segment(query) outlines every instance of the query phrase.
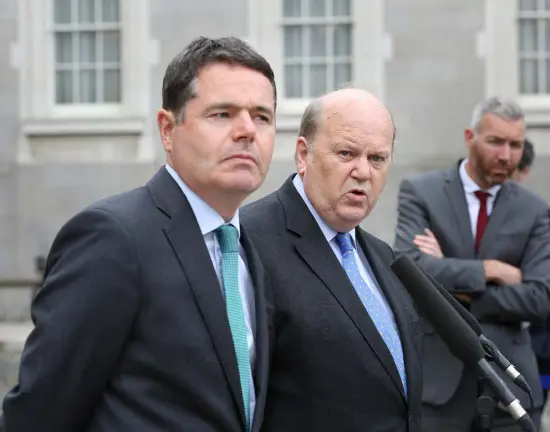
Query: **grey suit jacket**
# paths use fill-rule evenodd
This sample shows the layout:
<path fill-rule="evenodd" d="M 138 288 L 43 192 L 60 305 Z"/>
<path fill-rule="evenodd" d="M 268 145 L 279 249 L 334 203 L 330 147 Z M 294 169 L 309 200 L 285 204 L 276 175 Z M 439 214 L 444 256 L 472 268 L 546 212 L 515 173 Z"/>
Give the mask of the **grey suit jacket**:
<path fill-rule="evenodd" d="M 474 295 L 470 311 L 481 322 L 484 334 L 493 341 L 526 378 L 533 389 L 535 407 L 543 404 L 537 367 L 528 332 L 521 322 L 542 322 L 550 312 L 550 222 L 546 204 L 542 199 L 512 181 L 504 184 L 498 195 L 477 255 L 474 251 L 474 244 L 463 186 L 456 166 L 449 170 L 421 174 L 401 182 L 398 198 L 398 219 L 395 242 L 395 252 L 409 254 L 429 273 L 452 293 L 466 293 Z M 439 405 L 446 403 L 453 396 L 463 375 L 463 364 L 452 356 L 437 335 L 431 334 L 424 339 L 424 379 L 423 402 Z M 517 285 L 498 286 L 486 283 L 482 260 L 496 259 L 520 268 L 524 281 Z M 425 228 L 430 228 L 438 239 L 444 258 L 440 259 L 421 253 L 413 243 L 414 235 L 423 233 Z M 526 407 L 529 407 L 527 396 L 506 377 L 502 373 L 503 378 Z"/>

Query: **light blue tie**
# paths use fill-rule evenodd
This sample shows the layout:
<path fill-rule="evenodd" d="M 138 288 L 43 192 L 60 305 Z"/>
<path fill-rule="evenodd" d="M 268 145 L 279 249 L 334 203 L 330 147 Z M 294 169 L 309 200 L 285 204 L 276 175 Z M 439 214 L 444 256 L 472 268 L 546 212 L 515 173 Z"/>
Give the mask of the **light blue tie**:
<path fill-rule="evenodd" d="M 405 394 L 407 394 L 406 378 L 403 353 L 400 339 L 392 318 L 388 311 L 383 307 L 366 282 L 361 276 L 353 251 L 354 249 L 350 233 L 338 233 L 335 239 L 342 255 L 342 265 L 367 311 L 391 353 L 395 363 L 404 387 Z"/>
<path fill-rule="evenodd" d="M 239 373 L 246 420 L 246 431 L 250 431 L 250 390 L 251 370 L 248 350 L 247 331 L 243 307 L 239 289 L 238 268 L 239 251 L 238 246 L 238 230 L 232 225 L 226 224 L 217 229 L 216 232 L 222 255 L 222 277 L 225 294 L 227 313 L 236 355 Z"/>

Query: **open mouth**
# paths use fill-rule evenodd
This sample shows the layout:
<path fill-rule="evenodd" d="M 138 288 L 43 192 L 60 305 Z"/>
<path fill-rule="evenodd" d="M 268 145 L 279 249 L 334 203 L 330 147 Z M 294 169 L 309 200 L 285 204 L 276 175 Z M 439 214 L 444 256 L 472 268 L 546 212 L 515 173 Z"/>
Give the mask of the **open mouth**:
<path fill-rule="evenodd" d="M 354 189 L 354 190 L 349 191 L 349 193 L 357 197 L 362 197 L 366 196 L 366 193 L 362 190 L 358 189 Z"/>

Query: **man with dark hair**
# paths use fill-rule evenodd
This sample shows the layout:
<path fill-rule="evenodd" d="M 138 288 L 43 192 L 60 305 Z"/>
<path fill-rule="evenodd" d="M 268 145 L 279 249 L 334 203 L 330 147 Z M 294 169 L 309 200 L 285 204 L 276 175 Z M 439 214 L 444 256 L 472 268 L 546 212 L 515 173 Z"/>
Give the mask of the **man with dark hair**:
<path fill-rule="evenodd" d="M 267 384 L 269 350 L 264 269 L 245 231 L 240 226 L 238 209 L 244 199 L 263 183 L 274 147 L 276 94 L 273 72 L 266 60 L 237 38 L 208 39 L 199 37 L 169 64 L 163 83 L 163 106 L 156 119 L 168 163 L 143 187 L 97 202 L 70 219 L 57 234 L 47 260 L 44 284 L 32 306 L 34 327 L 22 354 L 19 383 L 4 399 L 4 429 L 8 432 L 111 432 L 116 431 L 157 432 L 179 431 L 224 432 L 260 431 Z"/>
<path fill-rule="evenodd" d="M 526 138 L 524 142 L 524 147 L 523 151 L 522 156 L 516 170 L 512 175 L 512 180 L 519 182 L 523 182 L 529 174 L 532 166 L 534 162 L 535 154 L 533 144 Z"/>

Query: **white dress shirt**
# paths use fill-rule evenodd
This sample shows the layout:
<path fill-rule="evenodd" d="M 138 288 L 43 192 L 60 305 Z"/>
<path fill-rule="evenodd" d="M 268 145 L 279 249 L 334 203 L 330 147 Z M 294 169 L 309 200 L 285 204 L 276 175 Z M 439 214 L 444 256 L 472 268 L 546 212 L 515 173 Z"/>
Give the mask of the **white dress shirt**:
<path fill-rule="evenodd" d="M 354 248 L 353 252 L 359 269 L 360 274 L 370 290 L 372 291 L 379 301 L 383 308 L 385 308 L 391 317 L 397 330 L 394 315 L 384 295 L 370 270 L 370 266 L 366 257 L 360 246 L 356 241 L 356 234 L 355 229 L 348 232 L 351 235 Z M 312 215 L 317 222 L 327 241 L 331 247 L 340 264 L 342 264 L 342 256 L 335 239 L 338 232 L 332 228 L 322 219 L 314 208 L 306 195 L 301 177 L 297 174 L 293 180 L 293 184 L 309 209 Z"/>
<path fill-rule="evenodd" d="M 493 209 L 495 199 L 502 185 L 495 185 L 486 190 L 481 189 L 469 175 L 466 170 L 466 165 L 467 159 L 464 159 L 459 166 L 459 174 L 464 190 L 469 213 L 472 233 L 474 239 L 476 238 L 477 222 L 480 206 L 480 202 L 474 192 L 483 190 L 485 192 L 489 193 L 487 200 L 487 214 L 489 217 Z"/>
<path fill-rule="evenodd" d="M 187 186 L 171 166 L 165 165 L 168 172 L 177 183 L 187 199 L 194 213 L 197 220 L 221 287 L 223 286 L 221 271 L 221 252 L 215 230 L 226 223 L 220 215 Z M 244 311 L 247 334 L 248 349 L 252 373 L 250 387 L 250 423 L 252 425 L 256 402 L 255 388 L 253 378 L 256 360 L 254 337 L 256 328 L 254 291 L 251 278 L 246 265 L 246 256 L 243 248 L 239 241 L 239 257 L 238 266 L 239 288 Z M 238 211 L 228 223 L 236 227 L 240 236 L 240 229 L 239 216 Z"/>

